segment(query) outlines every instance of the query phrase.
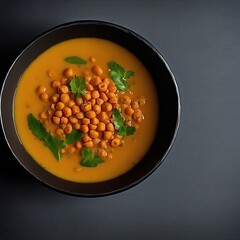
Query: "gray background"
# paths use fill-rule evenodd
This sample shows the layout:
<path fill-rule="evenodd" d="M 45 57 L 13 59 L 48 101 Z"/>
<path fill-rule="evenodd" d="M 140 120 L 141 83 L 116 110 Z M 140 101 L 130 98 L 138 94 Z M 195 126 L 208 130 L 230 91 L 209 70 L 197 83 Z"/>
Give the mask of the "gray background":
<path fill-rule="evenodd" d="M 170 240 L 206 240 L 210 239 L 223 240 L 240 239 L 240 138 L 240 91 L 240 1 L 132 1 L 98 0 L 55 1 L 37 0 L 8 1 L 0 2 L 0 58 L 1 62 L 0 77 L 1 85 L 9 68 L 22 49 L 34 38 L 50 28 L 65 22 L 83 19 L 105 20 L 127 27 L 146 38 L 157 48 L 167 61 L 175 75 L 180 91 L 182 107 L 180 128 L 174 146 L 161 166 L 143 182 L 133 188 L 119 194 L 95 199 L 67 196 L 49 189 L 38 182 L 23 169 L 15 159 L 8 148 L 1 130 L 0 193 L 0 240 L 49 240 L 100 239 L 104 240 L 113 239 L 151 240 L 155 239 Z"/>

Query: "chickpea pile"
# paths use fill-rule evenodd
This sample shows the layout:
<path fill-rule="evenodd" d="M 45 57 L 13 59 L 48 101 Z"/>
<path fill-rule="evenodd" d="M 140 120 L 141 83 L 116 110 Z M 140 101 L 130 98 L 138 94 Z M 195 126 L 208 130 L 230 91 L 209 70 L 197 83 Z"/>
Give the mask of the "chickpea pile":
<path fill-rule="evenodd" d="M 123 137 L 119 135 L 115 128 L 112 113 L 114 108 L 120 109 L 125 121 L 126 126 L 133 126 L 137 129 L 144 118 L 140 107 L 145 104 L 145 100 L 142 96 L 134 100 L 132 98 L 133 94 L 129 92 L 122 93 L 118 91 L 116 86 L 113 80 L 105 75 L 101 67 L 95 64 L 95 60 L 92 56 L 90 59 L 91 65 L 89 69 L 85 69 L 82 74 L 86 82 L 86 86 L 85 93 L 80 97 L 76 97 L 72 92 L 69 84 L 76 74 L 72 68 L 65 69 L 62 74 L 62 78 L 58 80 L 51 78 L 50 86 L 52 90 L 48 92 L 47 87 L 41 85 L 37 87 L 36 92 L 41 100 L 49 104 L 49 109 L 42 111 L 39 116 L 43 123 L 47 126 L 51 125 L 55 129 L 53 133 L 61 139 L 65 138 L 66 134 L 70 134 L 74 130 L 81 130 L 84 134 L 82 139 L 66 147 L 60 151 L 63 153 L 67 152 L 71 154 L 78 150 L 80 151 L 84 147 L 97 149 L 98 157 L 105 158 L 111 158 L 114 148 L 123 146 L 124 142 Z"/>

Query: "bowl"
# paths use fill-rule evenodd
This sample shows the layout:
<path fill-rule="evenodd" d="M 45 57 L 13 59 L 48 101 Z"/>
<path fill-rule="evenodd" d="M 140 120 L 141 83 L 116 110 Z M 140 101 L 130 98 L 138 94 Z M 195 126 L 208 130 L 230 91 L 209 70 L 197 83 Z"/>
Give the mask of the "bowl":
<path fill-rule="evenodd" d="M 109 22 L 90 20 L 82 20 L 67 23 L 57 26 L 47 31 L 36 38 L 23 50 L 13 63 L 6 76 L 1 91 L 1 123 L 6 141 L 12 153 L 19 163 L 35 178 L 48 187 L 59 192 L 71 195 L 83 197 L 96 197 L 105 196 L 118 193 L 134 187 L 148 177 L 159 167 L 166 157 L 173 145 L 179 128 L 180 118 L 180 101 L 179 90 L 174 75 L 166 61 L 156 48 L 147 40 L 135 32 L 125 27 Z M 95 37 L 109 40 L 122 46 L 134 54 L 146 67 L 151 75 L 157 92 L 160 111 L 157 129 L 154 140 L 149 149 L 140 162 L 127 172 L 115 178 L 104 181 L 94 183 L 78 183 L 62 179 L 48 172 L 33 160 L 29 153 L 26 151 L 18 137 L 14 121 L 13 104 L 16 88 L 21 75 L 31 62 L 43 52 L 50 47 L 60 42 L 71 39 L 84 37 Z"/>

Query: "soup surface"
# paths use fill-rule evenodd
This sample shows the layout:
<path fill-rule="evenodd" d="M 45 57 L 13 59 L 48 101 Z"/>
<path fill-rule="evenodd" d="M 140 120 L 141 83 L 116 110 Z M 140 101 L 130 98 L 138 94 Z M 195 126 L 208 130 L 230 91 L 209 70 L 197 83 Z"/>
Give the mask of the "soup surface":
<path fill-rule="evenodd" d="M 107 40 L 95 38 L 78 38 L 59 43 L 46 50 L 31 63 L 21 76 L 16 91 L 14 103 L 14 113 L 16 128 L 21 142 L 26 150 L 38 164 L 54 175 L 67 180 L 77 182 L 96 182 L 108 180 L 123 174 L 131 169 L 141 160 L 148 150 L 154 138 L 158 121 L 159 109 L 156 89 L 149 73 L 142 63 L 130 52 L 121 46 Z"/>

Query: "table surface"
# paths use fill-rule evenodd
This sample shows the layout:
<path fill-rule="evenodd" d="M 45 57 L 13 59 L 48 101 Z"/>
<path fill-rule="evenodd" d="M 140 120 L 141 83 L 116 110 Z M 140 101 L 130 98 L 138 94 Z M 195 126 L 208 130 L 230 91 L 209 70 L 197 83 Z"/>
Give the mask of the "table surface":
<path fill-rule="evenodd" d="M 45 187 L 33 178 L 16 160 L 9 149 L 1 129 L 0 206 L 0 240 L 44 240 L 53 239 L 62 240 L 121 239 L 144 240 L 148 239 L 175 240 L 225 240 L 240 239 L 240 149 L 239 145 L 240 127 L 240 77 L 240 26 L 240 1 L 163 1 L 159 0 L 139 1 L 92 0 L 46 1 L 9 0 L 1 2 L 0 41 L 0 51 L 1 69 L 0 73 L 1 85 L 11 65 L 20 52 L 30 41 L 43 32 L 62 23 L 78 20 L 102 20 L 112 22 L 131 29 L 150 41 L 164 57 L 170 66 L 176 78 L 180 93 L 182 106 L 180 127 L 173 147 L 162 165 L 143 182 L 125 192 L 110 196 L 91 199 L 68 196 Z"/>

